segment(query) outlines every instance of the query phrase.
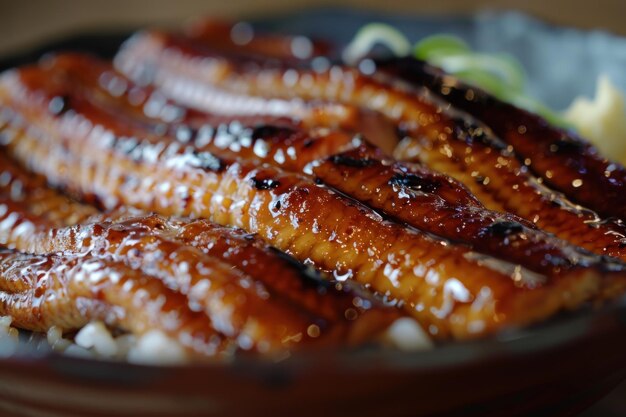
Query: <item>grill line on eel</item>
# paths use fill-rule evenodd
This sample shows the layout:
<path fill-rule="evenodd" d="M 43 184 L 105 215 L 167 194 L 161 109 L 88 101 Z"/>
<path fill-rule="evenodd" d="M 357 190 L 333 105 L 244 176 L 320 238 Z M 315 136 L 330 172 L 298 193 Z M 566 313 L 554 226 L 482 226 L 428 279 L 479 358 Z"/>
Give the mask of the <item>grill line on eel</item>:
<path fill-rule="evenodd" d="M 50 105 L 57 97 L 45 93 L 47 81 L 37 80 L 41 74 L 35 66 L 4 74 L 0 83 L 0 93 L 5 115 L 3 142 L 12 155 L 32 169 L 45 175 L 49 181 L 79 193 L 95 195 L 107 208 L 125 204 L 167 215 L 190 215 L 207 218 L 220 224 L 236 226 L 258 234 L 276 247 L 335 275 L 339 280 L 351 278 L 398 302 L 434 336 L 442 339 L 475 337 L 508 326 L 532 323 L 565 308 L 578 306 L 599 291 L 601 279 L 609 273 L 600 266 L 574 266 L 561 276 L 547 276 L 467 249 L 385 220 L 369 209 L 302 176 L 244 161 L 233 162 L 193 148 L 170 137 L 148 134 L 137 137 L 100 111 L 85 111 L 90 105 L 73 97 L 58 108 Z"/>

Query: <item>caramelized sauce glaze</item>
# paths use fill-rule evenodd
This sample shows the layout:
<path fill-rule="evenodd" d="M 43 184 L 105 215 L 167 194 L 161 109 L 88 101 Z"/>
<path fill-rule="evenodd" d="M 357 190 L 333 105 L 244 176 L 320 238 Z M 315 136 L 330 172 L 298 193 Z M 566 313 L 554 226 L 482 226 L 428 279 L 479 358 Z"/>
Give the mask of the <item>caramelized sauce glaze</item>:
<path fill-rule="evenodd" d="M 327 184 L 405 223 L 456 242 L 467 244 L 475 250 L 524 266 L 534 271 L 549 275 L 554 274 L 558 275 L 570 268 L 579 265 L 603 264 L 605 261 L 590 253 L 549 235 L 523 220 L 511 214 L 486 210 L 466 189 L 443 175 L 437 175 L 425 169 L 397 162 L 389 158 L 379 158 L 367 147 L 363 146 L 330 158 L 314 168 L 315 174 Z"/>
<path fill-rule="evenodd" d="M 603 220 L 595 213 L 572 204 L 563 196 L 545 187 L 515 155 L 513 147 L 496 137 L 486 126 L 446 104 L 423 88 L 418 89 L 380 72 L 370 76 L 353 69 L 335 65 L 320 71 L 307 68 L 306 64 L 291 65 L 287 63 L 254 59 L 232 52 L 222 53 L 205 44 L 199 45 L 182 37 L 155 32 L 135 35 L 115 58 L 117 67 L 133 79 L 162 85 L 184 78 L 186 82 L 198 85 L 217 85 L 234 93 L 272 97 L 335 101 L 379 112 L 397 123 L 399 130 L 408 135 L 393 154 L 400 159 L 419 161 L 462 182 L 490 210 L 511 212 L 564 239 L 598 254 L 626 259 L 624 240 L 626 229 L 621 222 Z"/>
<path fill-rule="evenodd" d="M 367 75 L 321 58 L 325 45 L 310 42 L 303 53 L 303 39 L 270 35 L 247 38 L 247 27 L 204 21 L 188 30 L 186 36 L 152 32 L 135 35 L 118 54 L 115 65 L 133 81 L 115 72 L 108 64 L 83 55 L 63 54 L 2 75 L 0 82 L 0 245 L 11 246 L 0 253 L 0 309 L 24 328 L 43 331 L 53 325 L 75 330 L 94 318 L 138 335 L 153 327 L 180 341 L 189 354 L 213 356 L 244 349 L 268 354 L 298 347 L 360 343 L 378 336 L 402 313 L 380 302 L 369 290 L 413 317 L 437 340 L 474 338 L 507 327 L 532 323 L 586 302 L 623 293 L 626 279 L 622 263 L 589 253 L 543 232 L 543 228 L 597 253 L 624 259 L 626 229 L 620 222 L 603 219 L 545 187 L 532 171 L 550 161 L 588 160 L 588 152 L 571 141 L 550 143 L 549 150 L 559 158 L 526 162 L 534 147 L 503 134 L 503 142 L 481 123 L 449 106 L 407 77 L 390 76 L 390 70 Z M 585 193 L 577 193 L 550 181 L 578 202 L 592 202 Z M 394 154 L 426 165 L 399 162 L 388 156 L 400 138 L 404 138 Z M 78 203 L 49 187 L 48 183 L 85 203 Z M 427 169 L 424 165 L 451 175 L 454 179 Z M 171 314 L 176 325 L 164 321 Z"/>
<path fill-rule="evenodd" d="M 206 125 L 188 127 L 184 138 L 180 138 L 181 125 L 172 130 L 180 141 L 194 144 L 196 149 L 225 155 L 232 158 L 250 159 L 296 171 L 304 169 L 309 172 L 313 163 L 313 170 L 319 179 L 346 194 L 417 228 L 468 245 L 476 250 L 505 260 L 512 261 L 536 271 L 560 274 L 562 268 L 575 266 L 580 263 L 586 264 L 603 263 L 589 254 L 550 237 L 535 228 L 532 224 L 514 216 L 487 211 L 462 185 L 445 176 L 414 165 L 395 162 L 376 149 L 340 132 L 333 132 L 317 137 L 301 129 L 266 125 L 247 128 L 237 121 L 227 126 L 221 125 L 216 128 Z M 113 107 L 114 114 L 124 114 L 129 102 L 109 97 L 105 104 Z M 279 184 L 274 180 L 253 178 L 253 186 L 260 190 L 276 188 Z M 70 57 L 61 57 L 61 69 L 71 74 L 80 73 L 76 69 L 71 70 Z M 124 118 L 125 123 L 154 130 L 154 120 L 139 124 L 132 118 Z M 515 223 L 521 228 L 517 233 L 503 233 L 501 225 Z M 353 148 L 359 146 L 359 150 L 336 154 L 343 148 Z M 129 89 L 136 88 L 131 82 L 123 80 Z M 322 164 L 313 162 L 322 157 L 328 157 Z M 76 77 L 70 77 L 71 85 L 77 85 Z M 84 87 L 98 90 L 98 86 L 87 85 Z M 78 67 L 86 65 L 83 58 Z M 186 109 L 181 107 L 179 113 L 184 114 Z M 145 120 L 145 114 L 138 117 Z"/>
<path fill-rule="evenodd" d="M 199 357 L 216 356 L 225 350 L 228 342 L 216 332 L 205 315 L 190 308 L 186 297 L 168 288 L 159 280 L 119 262 L 96 258 L 85 254 L 75 255 L 66 254 L 30 255 L 0 248 L 0 314 L 13 317 L 13 324 L 25 329 L 44 332 L 54 325 L 66 330 L 78 330 L 92 320 L 102 320 L 112 326 L 140 335 L 156 329 L 177 342 L 191 355 Z"/>
<path fill-rule="evenodd" d="M 594 147 L 571 131 L 560 129 L 550 124 L 539 116 L 501 101 L 478 88 L 470 87 L 457 79 L 411 57 L 378 62 L 378 68 L 417 86 L 425 86 L 456 107 L 470 114 L 485 123 L 500 137 L 514 148 L 519 159 L 528 161 L 526 164 L 533 173 L 544 180 L 547 185 L 563 193 L 572 200 L 594 210 L 603 216 L 626 219 L 626 195 L 622 192 L 626 182 L 626 169 L 619 164 L 602 157 Z"/>
<path fill-rule="evenodd" d="M 94 215 L 81 224 L 61 229 L 32 211 L 37 198 L 25 197 L 16 201 L 6 193 L 12 186 L 0 187 L 0 243 L 32 253 L 44 254 L 61 251 L 123 262 L 161 280 L 168 286 L 187 296 L 190 304 L 205 311 L 218 331 L 228 337 L 236 337 L 241 348 L 253 347 L 263 352 L 274 351 L 310 341 L 307 330 L 315 327 L 315 345 L 335 343 L 355 344 L 379 334 L 400 315 L 395 309 L 385 307 L 364 293 L 354 291 L 347 287 L 339 290 L 285 255 L 279 255 L 256 237 L 238 230 L 217 226 L 205 220 L 170 220 L 155 215 L 145 216 L 131 210 Z M 3 155 L 2 160 L 12 165 L 15 181 L 28 181 L 30 177 Z M 33 191 L 59 197 L 54 191 L 39 183 L 39 188 L 31 187 Z M 81 209 L 78 203 L 67 201 L 68 205 Z"/>

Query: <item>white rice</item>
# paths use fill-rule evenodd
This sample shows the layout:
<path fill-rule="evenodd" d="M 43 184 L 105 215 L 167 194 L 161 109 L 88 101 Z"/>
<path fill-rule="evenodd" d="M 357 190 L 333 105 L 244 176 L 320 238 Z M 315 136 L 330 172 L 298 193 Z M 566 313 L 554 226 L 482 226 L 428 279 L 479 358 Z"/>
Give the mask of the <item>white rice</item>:
<path fill-rule="evenodd" d="M 407 317 L 403 317 L 393 322 L 383 335 L 383 339 L 392 346 L 404 351 L 414 351 L 431 349 L 434 345 L 431 339 L 418 322 L 411 318 Z"/>
<path fill-rule="evenodd" d="M 56 326 L 51 327 L 45 335 L 33 333 L 26 342 L 33 351 L 46 351 L 50 350 L 70 356 L 85 358 L 98 359 L 126 360 L 133 363 L 150 364 L 175 364 L 187 362 L 188 358 L 183 348 L 179 343 L 157 330 L 151 330 L 138 338 L 129 334 L 114 336 L 102 321 L 93 321 L 82 328 L 75 336 L 73 340 L 64 338 L 62 330 Z M 7 357 L 16 354 L 20 347 L 19 333 L 18 329 L 11 326 L 12 318 L 8 316 L 0 316 L 0 357 Z"/>
<path fill-rule="evenodd" d="M 74 338 L 74 342 L 60 338 L 52 346 L 68 346 L 60 351 L 63 353 L 72 356 L 107 359 L 127 360 L 132 363 L 149 364 L 173 364 L 184 363 L 187 359 L 183 347 L 176 341 L 168 337 L 159 330 L 150 330 L 138 338 L 129 334 L 125 334 L 114 337 L 104 323 L 100 321 L 95 321 L 88 324 L 79 331 Z M 54 330 L 55 337 L 59 331 Z M 48 333 L 50 342 L 50 330 Z"/>
<path fill-rule="evenodd" d="M 97 321 L 95 322 L 91 322 L 80 330 L 75 337 L 75 343 L 85 349 L 92 349 L 98 356 L 109 357 L 116 357 L 118 350 L 117 343 L 103 322 Z"/>
<path fill-rule="evenodd" d="M 134 345 L 130 349 L 128 353 L 128 361 L 136 363 L 144 363 L 173 364 L 186 362 L 187 358 L 184 350 L 180 344 L 159 331 L 155 330 L 151 330 L 140 337 Z"/>
<path fill-rule="evenodd" d="M 95 359 L 125 360 L 132 363 L 145 364 L 171 365 L 188 362 L 189 358 L 184 349 L 179 343 L 158 330 L 151 330 L 139 337 L 128 334 L 114 336 L 104 323 L 100 321 L 93 321 L 82 328 L 75 336 L 73 340 L 64 338 L 62 330 L 56 326 L 51 327 L 45 335 L 32 334 L 28 342 L 35 351 L 50 350 L 70 356 Z M 389 326 L 380 339 L 382 344 L 405 351 L 417 351 L 433 348 L 433 342 L 420 325 L 412 318 L 405 317 L 397 320 Z M 18 352 L 20 347 L 19 330 L 11 326 L 12 318 L 8 316 L 0 316 L 0 357 L 8 357 Z"/>

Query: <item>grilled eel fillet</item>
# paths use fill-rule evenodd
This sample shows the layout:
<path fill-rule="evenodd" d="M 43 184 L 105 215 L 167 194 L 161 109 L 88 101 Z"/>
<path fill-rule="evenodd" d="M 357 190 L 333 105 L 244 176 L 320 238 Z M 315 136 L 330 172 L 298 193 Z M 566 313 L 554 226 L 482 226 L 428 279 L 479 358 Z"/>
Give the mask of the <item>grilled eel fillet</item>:
<path fill-rule="evenodd" d="M 65 329 L 79 329 L 93 319 L 103 320 L 112 326 L 126 330 L 138 336 L 157 330 L 179 343 L 188 354 L 199 357 L 218 355 L 228 347 L 225 339 L 213 329 L 206 315 L 191 309 L 185 296 L 170 289 L 158 279 L 134 269 L 123 263 L 82 254 L 30 255 L 7 249 L 0 249 L 0 314 L 12 316 L 14 325 L 36 331 L 45 331 L 53 326 L 59 326 Z"/>
<path fill-rule="evenodd" d="M 214 328 L 227 338 L 234 339 L 237 347 L 268 352 L 309 344 L 356 344 L 379 337 L 400 314 L 396 309 L 386 308 L 362 292 L 358 293 L 345 286 L 340 290 L 328 284 L 287 256 L 273 250 L 253 235 L 212 224 L 205 220 L 165 219 L 156 215 L 142 215 L 133 210 L 125 210 L 104 214 L 95 214 L 81 223 L 68 227 L 59 227 L 37 212 L 38 194 L 48 193 L 52 202 L 63 197 L 40 183 L 41 179 L 25 172 L 12 161 L 0 154 L 6 184 L 0 187 L 0 243 L 30 253 L 43 254 L 58 252 L 77 254 L 123 262 L 161 280 L 167 285 L 186 296 L 190 305 L 206 312 Z M 36 194 L 15 195 L 11 191 L 17 183 Z M 80 212 L 82 205 L 68 200 L 62 211 L 75 208 Z M 55 212 L 56 206 L 52 203 L 47 209 Z"/>
<path fill-rule="evenodd" d="M 188 117 L 189 110 L 170 102 L 163 102 L 161 106 L 171 106 L 180 117 L 166 129 L 179 140 L 192 143 L 197 152 L 209 152 L 230 158 L 253 160 L 289 170 L 313 173 L 322 182 L 384 213 L 419 229 L 471 247 L 479 252 L 522 265 L 533 271 L 546 274 L 560 274 L 564 267 L 581 263 L 603 262 L 589 254 L 536 229 L 534 225 L 512 215 L 487 210 L 459 183 L 445 176 L 414 165 L 396 162 L 362 140 L 344 132 L 283 126 L 261 125 L 249 127 L 236 121 L 215 127 L 204 122 L 213 118 L 194 112 Z M 45 65 L 49 78 L 67 78 L 66 82 L 74 91 L 64 91 L 67 100 L 77 96 L 89 100 L 123 119 L 125 126 L 135 126 L 135 137 L 160 128 L 160 119 L 147 117 L 141 106 L 133 107 L 128 94 L 119 89 L 112 92 L 97 81 L 117 77 L 116 84 L 125 84 L 126 90 L 144 96 L 149 94 L 96 60 L 80 55 L 61 55 L 47 61 Z"/>
<path fill-rule="evenodd" d="M 3 142 L 9 152 L 32 170 L 44 174 L 50 182 L 83 195 L 94 195 L 107 208 L 125 204 L 167 215 L 193 215 L 256 233 L 276 247 L 333 274 L 338 280 L 352 279 L 395 301 L 439 339 L 476 337 L 507 326 L 528 324 L 544 318 L 562 309 L 575 307 L 594 296 L 601 288 L 600 281 L 612 275 L 623 276 L 623 272 L 609 272 L 604 263 L 570 265 L 557 275 L 539 274 L 519 265 L 500 260 L 387 220 L 358 202 L 338 194 L 304 176 L 286 172 L 270 166 L 218 157 L 172 137 L 138 130 L 78 95 L 63 95 L 71 91 L 47 76 L 42 68 L 28 67 L 4 75 L 0 81 L 0 97 L 4 117 Z"/>
<path fill-rule="evenodd" d="M 563 196 L 545 187 L 516 156 L 512 147 L 494 136 L 489 129 L 467 115 L 459 112 L 434 97 L 426 89 L 417 89 L 379 72 L 370 77 L 350 68 L 332 66 L 326 70 L 311 69 L 303 64 L 290 66 L 273 60 L 262 60 L 228 51 L 224 52 L 205 40 L 200 44 L 180 36 L 155 32 L 137 34 L 126 43 L 115 59 L 116 66 L 131 78 L 143 84 L 152 82 L 178 101 L 195 105 L 202 104 L 193 98 L 194 92 L 204 88 L 202 93 L 208 101 L 212 90 L 218 89 L 242 95 L 323 100 L 378 111 L 396 123 L 405 137 L 394 153 L 399 159 L 420 161 L 436 171 L 444 172 L 463 183 L 490 210 L 511 212 L 562 238 L 596 253 L 626 259 L 626 230 L 621 222 L 600 218 L 596 213 L 573 204 Z"/>
<path fill-rule="evenodd" d="M 514 147 L 516 154 L 534 174 L 542 178 L 548 186 L 565 194 L 568 198 L 605 216 L 626 220 L 626 195 L 623 191 L 626 180 L 626 169 L 620 164 L 612 162 L 600 155 L 596 149 L 573 132 L 553 126 L 539 116 L 531 113 L 499 100 L 480 89 L 468 86 L 457 79 L 425 63 L 412 58 L 403 58 L 376 62 L 378 69 L 406 81 L 416 86 L 425 86 L 451 104 L 482 121 L 507 143 Z"/>

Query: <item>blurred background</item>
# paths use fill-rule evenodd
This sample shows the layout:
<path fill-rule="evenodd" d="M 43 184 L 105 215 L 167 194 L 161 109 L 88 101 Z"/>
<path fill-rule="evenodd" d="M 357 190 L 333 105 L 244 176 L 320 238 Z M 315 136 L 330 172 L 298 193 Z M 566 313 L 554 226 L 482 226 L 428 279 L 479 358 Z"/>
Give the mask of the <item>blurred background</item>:
<path fill-rule="evenodd" d="M 626 37 L 626 0 L 527 0 L 523 1 L 505 0 L 439 0 L 435 1 L 417 0 L 239 0 L 226 1 L 203 0 L 114 0 L 98 1 L 64 0 L 34 0 L 22 1 L 0 0 L 0 58 L 49 40 L 80 32 L 107 29 L 128 29 L 151 25 L 175 27 L 189 19 L 207 15 L 246 19 L 297 13 L 306 14 L 308 9 L 336 7 L 374 10 L 383 14 L 421 15 L 466 14 L 487 10 L 515 10 L 524 12 L 552 24 L 575 27 L 582 29 L 598 29 Z M 626 383 L 619 388 L 597 406 L 585 413 L 584 417 L 609 417 L 626 416 Z"/>
<path fill-rule="evenodd" d="M 527 0 L 523 1 L 507 0 L 440 0 L 436 1 L 418 0 L 238 0 L 231 1 L 215 0 L 117 0 L 95 1 L 65 0 L 0 0 L 0 53 L 11 51 L 44 39 L 73 31 L 113 26 L 123 28 L 152 24 L 165 25 L 175 25 L 186 19 L 201 15 L 255 17 L 300 11 L 313 7 L 349 7 L 373 9 L 385 13 L 413 13 L 418 14 L 467 13 L 485 9 L 508 10 L 512 9 L 523 11 L 553 23 L 584 28 L 599 28 L 626 35 L 624 20 L 626 13 L 626 1 L 622 0 Z"/>

